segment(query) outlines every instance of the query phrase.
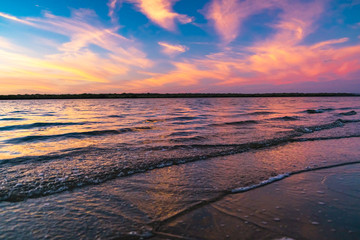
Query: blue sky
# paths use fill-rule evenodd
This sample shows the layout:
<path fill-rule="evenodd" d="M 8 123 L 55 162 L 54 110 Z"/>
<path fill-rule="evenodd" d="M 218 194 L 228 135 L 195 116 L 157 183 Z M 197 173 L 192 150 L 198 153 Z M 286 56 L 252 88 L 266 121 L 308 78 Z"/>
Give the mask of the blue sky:
<path fill-rule="evenodd" d="M 59 1 L 37 0 L 27 0 L 9 1 L 0 1 L 0 94 L 34 93 L 133 92 L 297 92 L 360 92 L 360 1 L 300 0 L 164 0 L 65 0 Z"/>

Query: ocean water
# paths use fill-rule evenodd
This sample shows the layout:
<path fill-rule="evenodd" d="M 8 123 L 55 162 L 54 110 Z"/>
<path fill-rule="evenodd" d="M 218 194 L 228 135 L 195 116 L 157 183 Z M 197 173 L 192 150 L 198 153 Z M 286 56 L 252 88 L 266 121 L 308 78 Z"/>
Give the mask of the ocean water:
<path fill-rule="evenodd" d="M 17 100 L 0 102 L 0 239 L 79 238 L 86 239 L 137 238 L 153 236 L 157 229 L 162 223 L 196 207 L 225 195 L 246 191 L 285 177 L 295 172 L 359 161 L 360 113 L 360 97 L 290 97 L 286 98 L 208 98 L 166 99 L 98 99 L 76 100 Z"/>

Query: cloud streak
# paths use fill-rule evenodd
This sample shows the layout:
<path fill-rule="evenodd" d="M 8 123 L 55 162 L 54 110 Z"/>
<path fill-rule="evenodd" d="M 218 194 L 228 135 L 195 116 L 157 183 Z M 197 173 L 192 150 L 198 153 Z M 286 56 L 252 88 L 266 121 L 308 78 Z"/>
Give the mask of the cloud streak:
<path fill-rule="evenodd" d="M 11 15 L 4 13 L 0 12 L 0 17 L 2 17 L 9 20 L 14 21 L 19 23 L 28 25 L 33 26 L 35 26 L 35 24 L 29 21 L 21 19 Z"/>
<path fill-rule="evenodd" d="M 186 52 L 189 48 L 185 46 L 181 45 L 174 45 L 164 42 L 158 42 L 159 45 L 162 46 L 163 50 L 162 51 L 163 53 L 172 57 L 173 57 L 179 54 Z"/>
<path fill-rule="evenodd" d="M 110 17 L 112 22 L 115 23 L 117 23 L 118 19 L 116 12 L 117 9 L 121 3 L 120 0 L 109 0 L 108 4 L 107 4 L 109 8 L 108 16 Z"/>

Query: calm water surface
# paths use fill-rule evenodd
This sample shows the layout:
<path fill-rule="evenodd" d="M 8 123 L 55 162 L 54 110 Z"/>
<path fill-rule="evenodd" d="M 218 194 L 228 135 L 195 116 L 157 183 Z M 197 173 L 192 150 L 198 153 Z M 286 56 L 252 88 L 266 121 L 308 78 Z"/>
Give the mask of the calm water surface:
<path fill-rule="evenodd" d="M 68 238 L 73 237 L 90 238 L 112 238 L 128 236 L 147 236 L 155 225 L 204 201 L 257 184 L 267 179 L 284 173 L 357 160 L 360 131 L 360 97 L 318 97 L 314 98 L 209 98 L 187 99 L 117 99 L 0 101 L 0 108 L 0 213 L 3 217 L 0 221 L 0 238 Z"/>

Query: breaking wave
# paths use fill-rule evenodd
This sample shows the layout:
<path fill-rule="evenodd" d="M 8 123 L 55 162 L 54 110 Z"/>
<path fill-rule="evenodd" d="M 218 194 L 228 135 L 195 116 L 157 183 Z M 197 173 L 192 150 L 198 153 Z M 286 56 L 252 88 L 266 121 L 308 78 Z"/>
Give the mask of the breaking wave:
<path fill-rule="evenodd" d="M 8 144 L 22 144 L 34 142 L 45 141 L 54 141 L 66 139 L 70 139 L 74 138 L 76 139 L 80 139 L 99 136 L 110 135 L 116 135 L 131 132 L 143 130 L 148 130 L 153 128 L 149 127 L 134 127 L 132 128 L 125 128 L 113 130 L 99 130 L 83 132 L 74 132 L 62 134 L 50 135 L 35 135 L 15 138 L 9 139 L 5 141 L 4 142 Z"/>
<path fill-rule="evenodd" d="M 44 122 L 39 122 L 37 123 L 28 124 L 20 125 L 16 125 L 0 127 L 0 131 L 9 131 L 26 129 L 41 128 L 51 127 L 60 126 L 64 126 L 81 125 L 88 124 L 87 122 L 77 123 L 63 122 L 65 123 L 59 122 L 60 123 Z"/>
<path fill-rule="evenodd" d="M 82 148 L 39 156 L 31 156 L 0 160 L 0 166 L 8 165 L 8 169 L 18 169 L 13 171 L 13 175 L 8 174 L 7 179 L 3 181 L 0 190 L 0 201 L 21 201 L 25 199 L 44 196 L 76 188 L 87 185 L 98 184 L 115 178 L 178 164 L 182 164 L 190 162 L 204 160 L 215 157 L 231 155 L 253 150 L 263 149 L 298 141 L 306 141 L 325 140 L 329 138 L 305 138 L 306 134 L 327 129 L 343 127 L 347 123 L 359 122 L 360 120 L 347 120 L 339 119 L 331 123 L 297 128 L 290 132 L 285 136 L 239 144 L 194 144 L 190 142 L 203 140 L 203 136 L 173 139 L 180 145 L 162 146 L 151 146 L 115 145 L 110 148 Z M 10 139 L 7 143 L 22 143 L 63 138 L 86 138 L 94 136 L 109 135 L 151 129 L 150 127 L 135 127 L 116 130 L 94 131 L 42 136 L 32 136 Z M 243 191 L 281 179 L 287 175 L 279 175 L 253 186 L 246 186 L 235 191 Z M 31 180 L 27 180 L 26 174 L 19 182 L 20 177 L 17 173 L 25 170 L 27 164 L 32 164 L 32 170 L 24 171 L 31 176 Z M 42 172 L 43 164 L 50 164 L 48 172 Z M 346 135 L 337 138 L 359 137 L 359 135 Z M 63 170 L 65 165 L 68 170 Z M 192 144 L 180 144 L 189 142 Z"/>

